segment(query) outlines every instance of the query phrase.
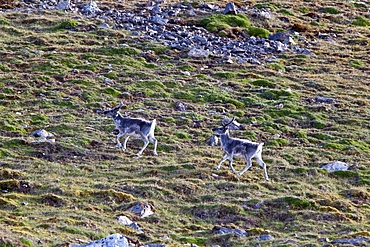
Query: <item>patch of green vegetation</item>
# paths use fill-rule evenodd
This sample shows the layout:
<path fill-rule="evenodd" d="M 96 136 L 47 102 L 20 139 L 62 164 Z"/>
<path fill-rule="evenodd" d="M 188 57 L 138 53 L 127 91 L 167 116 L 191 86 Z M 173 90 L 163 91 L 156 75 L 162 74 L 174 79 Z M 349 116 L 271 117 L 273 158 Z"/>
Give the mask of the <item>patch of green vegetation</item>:
<path fill-rule="evenodd" d="M 95 84 L 94 82 L 89 79 L 71 79 L 67 80 L 68 83 L 75 84 L 83 85 L 87 86 L 91 86 Z"/>
<path fill-rule="evenodd" d="M 4 72 L 9 72 L 12 70 L 5 64 L 0 63 L 0 70 L 2 70 Z"/>
<path fill-rule="evenodd" d="M 322 147 L 330 149 L 341 150 L 343 150 L 345 147 L 345 145 L 340 144 L 336 143 L 332 143 L 324 142 L 326 143 L 322 143 Z"/>
<path fill-rule="evenodd" d="M 26 132 L 27 131 L 23 128 L 9 125 L 0 125 L 0 129 L 7 131 L 18 132 L 25 134 Z"/>
<path fill-rule="evenodd" d="M 349 63 L 351 67 L 357 68 L 362 67 L 364 67 L 366 64 L 363 62 L 359 61 L 351 60 Z"/>
<path fill-rule="evenodd" d="M 104 93 L 108 94 L 114 97 L 119 97 L 121 94 L 121 92 L 113 88 L 107 88 L 103 90 L 103 94 Z"/>
<path fill-rule="evenodd" d="M 359 176 L 358 172 L 349 170 L 345 170 L 345 171 L 340 170 L 338 171 L 334 171 L 331 173 L 341 178 L 350 178 L 357 177 Z"/>
<path fill-rule="evenodd" d="M 268 141 L 268 143 L 267 141 L 265 145 L 268 146 L 274 146 L 278 147 L 283 146 L 289 143 L 289 140 L 288 140 L 281 138 L 275 138 L 271 140 Z"/>
<path fill-rule="evenodd" d="M 301 13 L 307 13 L 311 10 L 307 7 L 300 7 L 299 10 Z"/>
<path fill-rule="evenodd" d="M 230 72 L 218 72 L 213 75 L 220 78 L 228 79 L 231 79 L 236 77 L 236 75 L 234 73 Z"/>
<path fill-rule="evenodd" d="M 56 31 L 58 30 L 72 28 L 79 25 L 79 23 L 75 20 L 66 20 L 64 21 L 58 25 L 54 27 L 55 32 Z"/>
<path fill-rule="evenodd" d="M 271 32 L 266 29 L 258 27 L 249 27 L 248 29 L 248 33 L 249 35 L 258 37 L 263 38 L 268 38 L 268 37 L 270 33 Z"/>
<path fill-rule="evenodd" d="M 243 14 L 232 15 L 216 14 L 212 14 L 212 15 L 200 20 L 200 24 L 206 27 L 207 30 L 211 32 L 217 32 L 223 29 L 230 28 L 233 26 L 244 28 L 248 28 L 251 25 L 249 20 L 248 17 Z"/>
<path fill-rule="evenodd" d="M 325 26 L 323 24 L 316 21 L 311 21 L 309 24 L 313 26 L 315 26 L 323 28 Z"/>
<path fill-rule="evenodd" d="M 257 86 L 265 87 L 269 87 L 271 88 L 275 87 L 276 84 L 268 80 L 264 79 L 259 79 L 257 80 L 251 81 L 250 84 Z"/>
<path fill-rule="evenodd" d="M 182 237 L 178 239 L 183 242 L 185 242 L 190 244 L 194 244 L 198 246 L 205 246 L 205 245 L 207 238 L 197 237 Z"/>
<path fill-rule="evenodd" d="M 196 69 L 192 66 L 188 65 L 184 65 L 180 66 L 177 68 L 183 71 L 193 71 Z"/>
<path fill-rule="evenodd" d="M 226 103 L 229 103 L 239 108 L 241 108 L 245 107 L 245 104 L 244 103 L 234 99 L 230 99 L 226 100 Z"/>
<path fill-rule="evenodd" d="M 10 25 L 11 24 L 8 20 L 1 18 L 0 19 L 0 25 Z"/>
<path fill-rule="evenodd" d="M 298 209 L 303 209 L 315 207 L 315 203 L 310 201 L 306 199 L 300 199 L 302 198 L 287 196 L 289 197 L 286 197 L 282 198 L 284 202 L 291 206 L 292 207 Z"/>
<path fill-rule="evenodd" d="M 370 20 L 367 18 L 363 16 L 357 16 L 355 21 L 352 22 L 353 25 L 364 27 L 370 26 Z"/>
<path fill-rule="evenodd" d="M 323 13 L 334 14 L 339 14 L 340 12 L 340 11 L 333 7 L 327 7 L 323 9 Z"/>
<path fill-rule="evenodd" d="M 307 133 L 303 131 L 299 131 L 295 132 L 295 135 L 299 138 L 303 138 L 307 137 Z"/>
<path fill-rule="evenodd" d="M 298 94 L 293 92 L 289 90 L 279 89 L 268 89 L 270 90 L 265 90 L 265 91 L 258 94 L 259 97 L 266 99 L 273 100 L 277 100 L 281 98 L 285 98 L 296 97 L 298 96 Z"/>
<path fill-rule="evenodd" d="M 120 55 L 133 56 L 140 54 L 140 50 L 137 49 L 132 47 L 105 47 L 107 48 L 102 48 L 97 50 L 96 52 L 99 54 L 107 55 L 112 56 Z"/>
<path fill-rule="evenodd" d="M 21 238 L 20 241 L 25 245 L 30 246 L 34 246 L 32 241 L 28 239 L 24 238 Z"/>
<path fill-rule="evenodd" d="M 181 139 L 191 139 L 191 135 L 189 133 L 179 132 L 174 134 L 176 135 L 176 136 Z"/>
<path fill-rule="evenodd" d="M 327 127 L 327 123 L 317 120 L 316 120 L 312 122 L 312 126 L 315 128 L 319 129 L 323 129 L 323 128 Z"/>
<path fill-rule="evenodd" d="M 271 63 L 269 64 L 268 65 L 268 66 L 278 71 L 285 71 L 285 69 L 284 65 L 283 65 L 280 63 Z"/>
<path fill-rule="evenodd" d="M 266 9 L 268 8 L 272 10 L 277 10 L 278 8 L 277 6 L 269 3 L 265 3 L 267 4 L 257 4 L 253 6 L 254 8 L 261 9 Z"/>
<path fill-rule="evenodd" d="M 293 11 L 286 9 L 282 9 L 278 12 L 284 15 L 291 16 L 295 16 L 295 13 L 294 15 Z"/>
<path fill-rule="evenodd" d="M 145 47 L 144 50 L 150 50 L 160 53 L 162 53 L 170 49 L 168 46 L 159 45 L 155 44 L 151 44 L 151 45 Z"/>

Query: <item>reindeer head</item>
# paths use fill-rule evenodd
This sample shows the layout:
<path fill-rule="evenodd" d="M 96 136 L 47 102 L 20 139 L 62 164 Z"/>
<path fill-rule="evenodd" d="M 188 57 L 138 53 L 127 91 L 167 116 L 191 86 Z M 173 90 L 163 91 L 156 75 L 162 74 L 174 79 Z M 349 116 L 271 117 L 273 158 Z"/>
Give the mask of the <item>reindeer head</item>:
<path fill-rule="evenodd" d="M 104 111 L 103 110 L 103 114 L 109 117 L 116 117 L 118 115 L 119 111 L 123 105 L 121 102 L 119 105 L 110 110 Z"/>
<path fill-rule="evenodd" d="M 213 133 L 219 135 L 223 135 L 228 134 L 229 126 L 235 119 L 235 117 L 233 117 L 231 121 L 229 123 L 225 124 L 222 125 L 224 126 L 217 128 L 212 128 Z"/>

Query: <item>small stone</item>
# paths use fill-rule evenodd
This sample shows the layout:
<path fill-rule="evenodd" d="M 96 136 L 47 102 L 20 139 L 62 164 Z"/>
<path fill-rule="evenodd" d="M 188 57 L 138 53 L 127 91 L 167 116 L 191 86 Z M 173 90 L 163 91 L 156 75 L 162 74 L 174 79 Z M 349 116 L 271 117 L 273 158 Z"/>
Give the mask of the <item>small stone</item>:
<path fill-rule="evenodd" d="M 347 164 L 343 162 L 337 161 L 335 161 L 335 162 L 327 164 L 322 167 L 321 168 L 321 169 L 325 169 L 331 172 L 336 171 L 343 171 L 348 170 L 350 166 Z"/>
<path fill-rule="evenodd" d="M 271 235 L 260 235 L 259 237 L 258 235 L 258 240 L 264 241 L 267 240 L 272 240 L 275 238 Z"/>
<path fill-rule="evenodd" d="M 232 2 L 231 2 L 227 4 L 223 12 L 223 14 L 232 14 L 236 15 L 237 13 L 236 7 L 234 3 Z"/>

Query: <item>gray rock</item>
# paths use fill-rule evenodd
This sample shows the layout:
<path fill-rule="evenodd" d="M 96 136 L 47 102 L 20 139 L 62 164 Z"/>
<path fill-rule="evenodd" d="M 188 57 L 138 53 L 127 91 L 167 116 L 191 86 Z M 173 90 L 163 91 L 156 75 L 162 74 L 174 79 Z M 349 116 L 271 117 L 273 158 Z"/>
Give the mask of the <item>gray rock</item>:
<path fill-rule="evenodd" d="M 45 139 L 54 137 L 54 134 L 51 133 L 46 131 L 47 130 L 42 129 L 40 130 L 34 131 L 34 132 L 30 134 L 30 136 L 35 137 L 42 138 L 40 139 Z"/>
<path fill-rule="evenodd" d="M 223 14 L 235 14 L 233 15 L 237 14 L 237 12 L 235 4 L 232 2 L 231 2 L 227 4 L 223 12 Z"/>
<path fill-rule="evenodd" d="M 353 239 L 341 239 L 330 242 L 333 244 L 350 244 L 355 246 L 359 246 L 363 244 L 364 243 L 370 243 L 370 238 L 367 238 L 365 237 L 360 236 Z"/>
<path fill-rule="evenodd" d="M 240 237 L 247 237 L 249 235 L 245 230 L 239 229 L 230 229 L 222 227 L 215 233 L 218 234 L 235 234 Z"/>
<path fill-rule="evenodd" d="M 85 245 L 77 245 L 80 247 L 129 247 L 129 245 L 128 241 L 126 237 L 119 234 L 113 234 L 104 238 L 90 243 Z"/>
<path fill-rule="evenodd" d="M 316 102 L 323 103 L 334 103 L 337 101 L 331 98 L 321 97 L 316 97 L 315 100 Z"/>
<path fill-rule="evenodd" d="M 209 56 L 210 52 L 202 49 L 196 48 L 191 49 L 188 53 L 188 56 L 191 57 L 195 57 L 199 58 L 202 57 L 204 58 Z"/>
<path fill-rule="evenodd" d="M 343 162 L 337 161 L 335 161 L 335 162 L 327 164 L 321 167 L 323 169 L 325 169 L 331 172 L 336 171 L 343 171 L 348 170 L 350 166 Z"/>
<path fill-rule="evenodd" d="M 260 235 L 259 237 L 258 235 L 258 240 L 264 241 L 267 240 L 274 240 L 274 237 L 271 235 Z"/>
<path fill-rule="evenodd" d="M 129 209 L 127 209 L 135 214 L 139 215 L 143 218 L 151 215 L 155 213 L 152 210 L 150 205 L 144 204 L 137 204 Z"/>
<path fill-rule="evenodd" d="M 175 105 L 176 110 L 181 111 L 186 111 L 186 108 L 182 102 L 176 102 Z"/>
<path fill-rule="evenodd" d="M 70 0 L 65 0 L 67 1 L 60 1 L 55 8 L 57 10 L 68 10 L 71 6 L 71 4 Z"/>
<path fill-rule="evenodd" d="M 295 43 L 293 39 L 293 36 L 288 33 L 284 32 L 279 32 L 275 34 L 270 34 L 268 38 L 269 39 L 275 41 L 279 41 L 285 44 L 295 45 Z"/>
<path fill-rule="evenodd" d="M 98 7 L 96 3 L 97 2 L 91 1 L 90 3 L 86 5 L 82 8 L 82 12 L 90 14 L 93 14 L 101 12 L 101 11 Z"/>

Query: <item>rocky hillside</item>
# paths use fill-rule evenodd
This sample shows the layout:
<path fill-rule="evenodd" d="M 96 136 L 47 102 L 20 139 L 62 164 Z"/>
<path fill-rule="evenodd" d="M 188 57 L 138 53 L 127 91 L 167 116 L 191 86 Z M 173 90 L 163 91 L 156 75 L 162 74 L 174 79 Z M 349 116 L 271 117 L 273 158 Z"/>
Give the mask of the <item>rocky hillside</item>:
<path fill-rule="evenodd" d="M 336 1 L 217 1 L 213 2 L 179 1 L 76 1 L 0 0 L 0 174 L 0 246 L 79 246 L 110 236 L 120 237 L 133 246 L 364 246 L 370 245 L 370 133 L 369 129 L 370 81 L 370 2 Z M 210 144 L 213 135 L 211 129 L 232 118 L 236 117 L 236 124 L 231 132 L 231 136 L 264 143 L 263 155 L 270 181 L 265 181 L 261 167 L 254 162 L 252 168 L 240 176 L 234 174 L 225 161 L 219 170 L 213 169 L 224 155 L 220 146 Z M 153 144 L 149 145 L 141 157 L 135 155 L 143 145 L 140 139 L 130 138 L 125 152 L 115 146 L 115 126 L 112 119 L 100 113 L 122 103 L 122 116 L 157 120 L 156 134 L 158 156 L 153 155 Z M 244 159 L 234 159 L 234 166 L 238 173 L 246 166 Z"/>

